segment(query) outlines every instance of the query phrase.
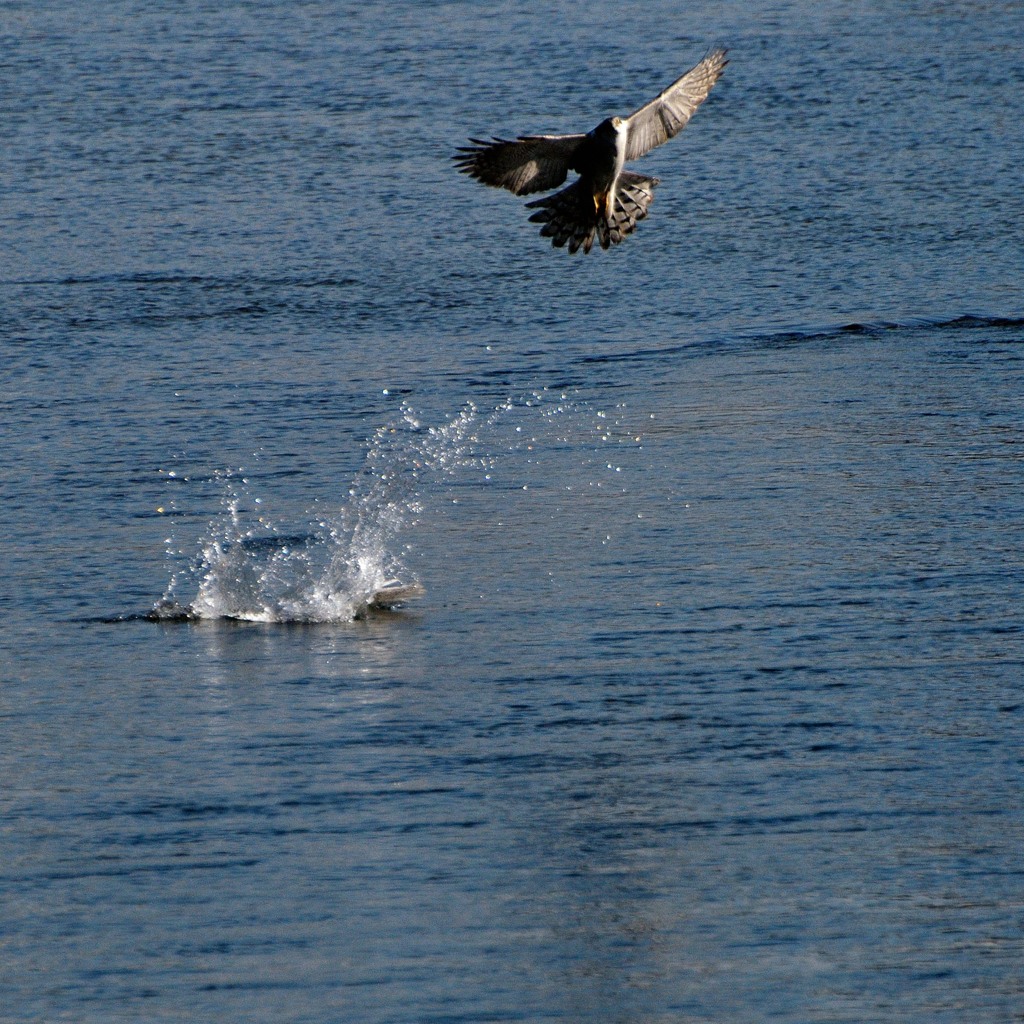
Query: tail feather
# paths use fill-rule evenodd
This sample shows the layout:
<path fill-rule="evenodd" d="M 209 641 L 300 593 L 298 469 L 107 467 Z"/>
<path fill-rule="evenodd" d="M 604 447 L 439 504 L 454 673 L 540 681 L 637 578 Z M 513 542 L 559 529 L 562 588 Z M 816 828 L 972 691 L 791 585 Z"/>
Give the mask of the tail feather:
<path fill-rule="evenodd" d="M 659 179 L 623 171 L 618 180 L 615 206 L 608 224 L 608 232 L 611 243 L 617 243 L 635 230 L 638 222 L 644 218 L 653 199 L 653 189 L 659 183 Z"/>
<path fill-rule="evenodd" d="M 596 236 L 602 248 L 606 249 L 618 243 L 635 230 L 637 223 L 644 218 L 653 199 L 653 190 L 659 179 L 623 171 L 618 178 L 613 209 L 609 217 L 595 211 L 592 193 L 587 183 L 581 180 L 555 194 L 526 204 L 528 208 L 536 208 L 537 212 L 530 216 L 530 222 L 542 223 L 541 236 L 551 238 L 554 247 L 568 246 L 569 253 L 576 253 L 581 247 L 586 254 L 590 251 Z"/>
<path fill-rule="evenodd" d="M 575 253 L 582 247 L 584 253 L 589 253 L 593 245 L 597 224 L 591 192 L 581 180 L 550 196 L 525 204 L 529 208 L 538 208 L 537 212 L 530 216 L 530 222 L 542 223 L 541 236 L 551 238 L 553 247 L 567 246 L 570 253 Z"/>

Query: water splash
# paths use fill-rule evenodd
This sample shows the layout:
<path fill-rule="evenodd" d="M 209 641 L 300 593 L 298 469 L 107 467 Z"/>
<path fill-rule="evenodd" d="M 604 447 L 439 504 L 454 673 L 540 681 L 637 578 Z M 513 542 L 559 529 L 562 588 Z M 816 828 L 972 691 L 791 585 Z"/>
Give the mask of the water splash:
<path fill-rule="evenodd" d="M 569 472 L 556 485 L 581 500 L 581 489 L 622 491 L 621 455 L 626 447 L 642 443 L 623 404 L 598 409 L 574 392 L 542 388 L 483 411 L 468 403 L 457 415 L 437 426 L 424 426 L 416 410 L 404 403 L 397 418 L 373 433 L 363 467 L 353 482 L 344 505 L 333 515 L 305 523 L 299 529 L 277 526 L 262 512 L 260 500 L 241 471 L 218 476 L 224 492 L 221 513 L 209 524 L 189 565 L 173 573 L 168 588 L 149 616 L 164 619 L 229 619 L 264 622 L 338 622 L 360 617 L 373 607 L 375 593 L 396 579 L 416 590 L 420 584 L 403 560 L 405 534 L 419 519 L 441 483 L 458 472 L 477 471 L 481 485 L 530 491 L 536 484 L 551 487 L 550 461 L 559 459 Z M 498 473 L 495 459 L 482 452 L 485 443 L 505 461 Z M 180 552 L 167 552 L 180 563 L 188 558 Z M 394 591 L 376 604 L 389 603 Z M 507 493 L 505 503 L 517 507 Z"/>
<path fill-rule="evenodd" d="M 397 578 L 410 587 L 413 596 L 418 585 L 401 560 L 399 538 L 422 511 L 423 492 L 430 482 L 468 466 L 488 468 L 490 460 L 476 453 L 478 429 L 494 423 L 510 405 L 505 403 L 483 417 L 472 403 L 439 427 L 424 427 L 414 409 L 403 404 L 399 419 L 376 430 L 363 467 L 349 491 L 348 501 L 335 516 L 311 523 L 308 530 L 287 532 L 243 510 L 260 502 L 250 494 L 247 479 L 225 472 L 223 508 L 199 543 L 199 554 L 187 569 L 173 573 L 167 590 L 152 612 L 155 618 L 230 619 L 260 622 L 330 622 L 356 619 L 374 604 L 374 595 Z"/>

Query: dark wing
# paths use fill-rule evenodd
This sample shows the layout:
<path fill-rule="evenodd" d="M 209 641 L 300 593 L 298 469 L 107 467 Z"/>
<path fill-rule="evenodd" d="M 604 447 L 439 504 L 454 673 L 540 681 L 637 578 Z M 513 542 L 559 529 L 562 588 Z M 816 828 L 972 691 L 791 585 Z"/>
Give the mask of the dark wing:
<path fill-rule="evenodd" d="M 628 132 L 625 160 L 634 160 L 677 135 L 707 96 L 727 63 L 725 48 L 716 48 L 697 65 L 651 101 L 637 110 L 627 118 Z"/>
<path fill-rule="evenodd" d="M 498 139 L 488 142 L 471 138 L 472 146 L 460 147 L 454 159 L 459 170 L 488 185 L 507 189 L 517 195 L 522 195 L 555 188 L 565 181 L 576 151 L 585 135 L 567 135 L 563 136 L 524 136 L 514 141 Z"/>

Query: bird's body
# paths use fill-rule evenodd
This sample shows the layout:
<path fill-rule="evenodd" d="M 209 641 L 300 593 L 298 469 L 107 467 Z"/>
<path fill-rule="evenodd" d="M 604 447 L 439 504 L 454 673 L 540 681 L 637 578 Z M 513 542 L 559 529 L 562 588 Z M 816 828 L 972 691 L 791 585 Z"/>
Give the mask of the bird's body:
<path fill-rule="evenodd" d="M 571 167 L 584 177 L 589 177 L 591 190 L 594 199 L 595 213 L 601 216 L 609 217 L 614 199 L 614 185 L 624 165 L 626 140 L 626 126 L 620 118 L 605 120 L 586 136 Z"/>
<path fill-rule="evenodd" d="M 578 180 L 558 193 L 526 204 L 538 210 L 529 219 L 543 224 L 540 235 L 551 238 L 553 245 L 589 252 L 596 235 L 603 249 L 622 240 L 647 213 L 658 179 L 624 170 L 624 165 L 678 134 L 707 95 L 726 65 L 725 49 L 716 49 L 656 98 L 627 117 L 609 117 L 587 134 L 552 136 L 522 136 L 515 140 L 494 139 L 491 143 L 471 138 L 472 146 L 462 147 L 455 158 L 458 169 L 486 184 L 507 189 L 517 195 L 550 190 L 564 183 L 571 169 L 579 174 Z"/>

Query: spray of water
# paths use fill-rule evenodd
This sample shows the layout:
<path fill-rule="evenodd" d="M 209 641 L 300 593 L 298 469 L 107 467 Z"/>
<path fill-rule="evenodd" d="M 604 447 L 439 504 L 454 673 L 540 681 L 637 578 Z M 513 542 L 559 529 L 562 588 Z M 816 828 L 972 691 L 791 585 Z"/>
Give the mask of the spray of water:
<path fill-rule="evenodd" d="M 379 590 L 392 580 L 415 584 L 401 558 L 399 538 L 421 512 L 424 491 L 431 482 L 468 466 L 488 468 L 488 459 L 476 453 L 479 428 L 493 424 L 509 406 L 504 404 L 483 417 L 471 403 L 452 419 L 436 427 L 424 426 L 412 408 L 404 404 L 398 419 L 378 429 L 371 440 L 365 464 L 351 486 L 346 504 L 333 516 L 311 523 L 307 531 L 285 533 L 260 518 L 255 520 L 242 510 L 259 502 L 250 496 L 246 479 L 224 473 L 224 507 L 201 539 L 199 554 L 188 568 L 174 573 L 165 595 L 152 611 L 158 618 L 229 619 L 266 622 L 326 622 L 351 620 L 364 613 Z"/>
<path fill-rule="evenodd" d="M 485 413 L 469 403 L 453 418 L 436 426 L 425 426 L 414 408 L 404 404 L 395 420 L 379 428 L 370 440 L 367 455 L 342 507 L 329 517 L 315 519 L 299 531 L 280 528 L 250 510 L 261 505 L 243 474 L 221 473 L 222 508 L 201 537 L 198 554 L 183 568 L 174 572 L 166 592 L 150 614 L 154 618 L 229 619 L 268 622 L 339 622 L 359 617 L 375 604 L 374 597 L 389 581 L 398 580 L 416 590 L 418 582 L 403 561 L 405 532 L 414 525 L 441 482 L 460 471 L 479 471 L 484 485 L 492 480 L 493 460 L 481 451 L 483 434 L 494 448 L 515 455 L 514 473 L 532 475 L 534 463 L 549 461 L 554 450 L 570 451 L 587 486 L 601 489 L 621 467 L 609 459 L 615 447 L 642 441 L 624 430 L 624 405 L 609 414 L 568 393 L 543 389 L 504 402 Z M 168 552 L 181 563 L 181 553 Z"/>

